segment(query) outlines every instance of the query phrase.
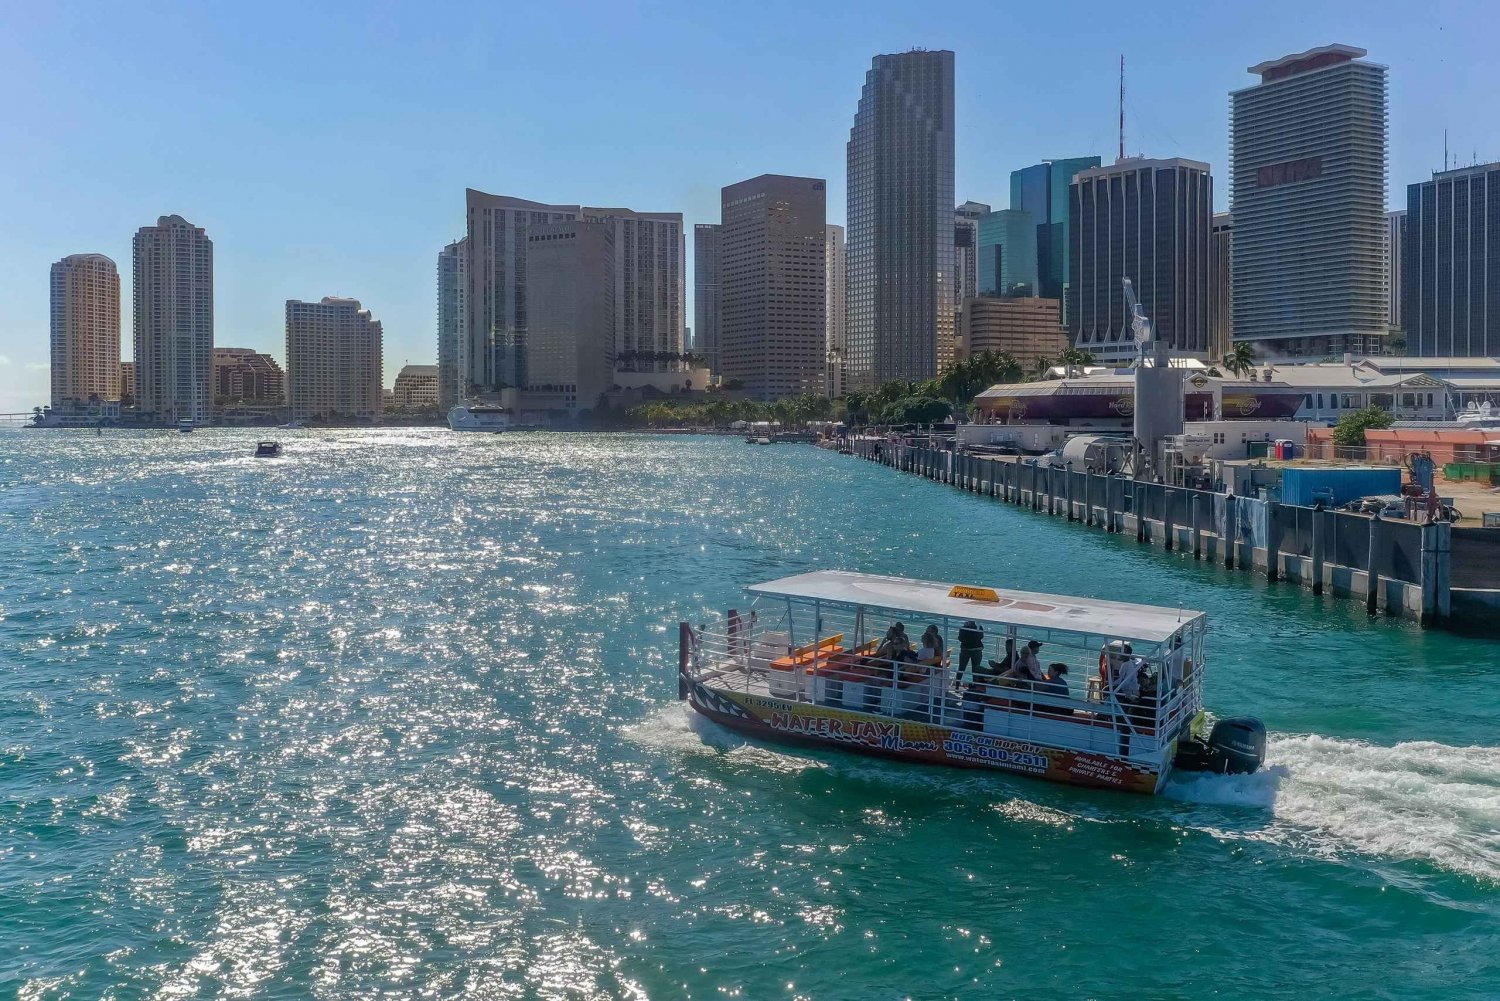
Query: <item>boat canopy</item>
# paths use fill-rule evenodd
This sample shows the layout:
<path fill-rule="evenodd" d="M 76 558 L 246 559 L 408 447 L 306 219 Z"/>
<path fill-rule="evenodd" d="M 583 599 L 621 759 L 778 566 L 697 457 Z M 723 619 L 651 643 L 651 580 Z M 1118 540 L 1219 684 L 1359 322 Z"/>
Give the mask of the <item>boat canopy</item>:
<path fill-rule="evenodd" d="M 1205 614 L 1200 611 L 995 588 L 982 585 L 963 585 L 844 571 L 813 571 L 747 587 L 748 594 L 818 602 L 836 606 L 875 608 L 1038 629 L 1053 630 L 1161 644 Z"/>

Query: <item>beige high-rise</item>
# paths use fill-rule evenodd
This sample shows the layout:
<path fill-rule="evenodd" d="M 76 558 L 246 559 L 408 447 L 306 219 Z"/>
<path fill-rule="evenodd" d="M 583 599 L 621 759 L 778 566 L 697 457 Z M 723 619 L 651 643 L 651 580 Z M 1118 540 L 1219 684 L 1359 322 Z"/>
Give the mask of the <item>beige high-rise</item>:
<path fill-rule="evenodd" d="M 382 412 L 382 326 L 357 299 L 325 296 L 320 302 L 286 301 L 286 346 L 288 401 L 295 418 L 378 420 Z"/>
<path fill-rule="evenodd" d="M 158 225 L 139 228 L 133 243 L 133 334 L 137 379 L 136 410 L 162 421 L 207 422 L 211 416 L 213 377 L 212 354 L 214 330 L 213 276 L 213 246 L 203 230 L 177 215 L 159 217 Z"/>
<path fill-rule="evenodd" d="M 120 283 L 116 265 L 110 258 L 99 254 L 79 254 L 63 258 L 51 266 L 51 403 L 54 408 L 73 402 L 120 400 Z"/>

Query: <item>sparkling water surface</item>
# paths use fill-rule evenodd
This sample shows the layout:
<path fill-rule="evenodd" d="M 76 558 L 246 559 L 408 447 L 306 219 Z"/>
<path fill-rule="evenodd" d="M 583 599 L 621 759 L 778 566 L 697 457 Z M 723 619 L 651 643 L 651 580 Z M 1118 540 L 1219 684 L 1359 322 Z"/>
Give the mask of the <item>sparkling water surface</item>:
<path fill-rule="evenodd" d="M 1303 997 L 1500 997 L 1500 645 L 1365 616 L 1361 606 L 1194 561 L 806 446 L 746 447 L 739 439 L 528 433 L 474 436 L 424 430 L 282 431 L 284 458 L 253 460 L 254 433 L 0 432 L 0 995 L 25 998 L 372 997 L 580 998 Z M 825 566 L 1186 606 L 1210 613 L 1209 708 L 1261 715 L 1272 731 L 1269 769 L 1253 777 L 1175 779 L 1159 798 L 1077 790 L 1030 780 L 756 745 L 689 715 L 675 699 L 675 623 L 738 603 L 741 585 Z"/>

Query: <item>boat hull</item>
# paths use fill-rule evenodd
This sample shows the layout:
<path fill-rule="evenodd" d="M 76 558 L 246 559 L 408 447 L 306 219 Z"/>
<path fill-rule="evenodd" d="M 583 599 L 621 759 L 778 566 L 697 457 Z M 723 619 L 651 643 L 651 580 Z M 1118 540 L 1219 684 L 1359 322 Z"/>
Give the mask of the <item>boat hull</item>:
<path fill-rule="evenodd" d="M 1059 748 L 950 726 L 901 719 L 709 687 L 684 679 L 684 695 L 693 709 L 709 719 L 752 737 L 785 744 L 838 748 L 863 754 L 936 765 L 999 771 L 1080 786 L 1146 794 L 1158 792 L 1171 768 L 1172 748 L 1168 748 L 1160 765 L 1150 766 L 1083 751 Z"/>

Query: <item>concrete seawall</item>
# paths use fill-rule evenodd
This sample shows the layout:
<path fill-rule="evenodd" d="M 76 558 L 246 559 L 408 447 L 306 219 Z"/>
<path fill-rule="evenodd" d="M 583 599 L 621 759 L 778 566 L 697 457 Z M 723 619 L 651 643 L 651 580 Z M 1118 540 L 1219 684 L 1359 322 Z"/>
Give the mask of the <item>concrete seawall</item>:
<path fill-rule="evenodd" d="M 1227 567 L 1308 586 L 1313 592 L 1364 601 L 1370 613 L 1407 617 L 1429 626 L 1451 623 L 1455 612 L 1451 581 L 1451 526 L 1445 523 L 1419 524 L 1302 507 L 1049 466 L 1010 456 L 985 456 L 860 437 L 849 444 L 854 455 L 925 478 L 1110 533 L 1134 535 L 1137 541 L 1223 563 Z M 1460 596 L 1460 616 L 1471 604 Z"/>

